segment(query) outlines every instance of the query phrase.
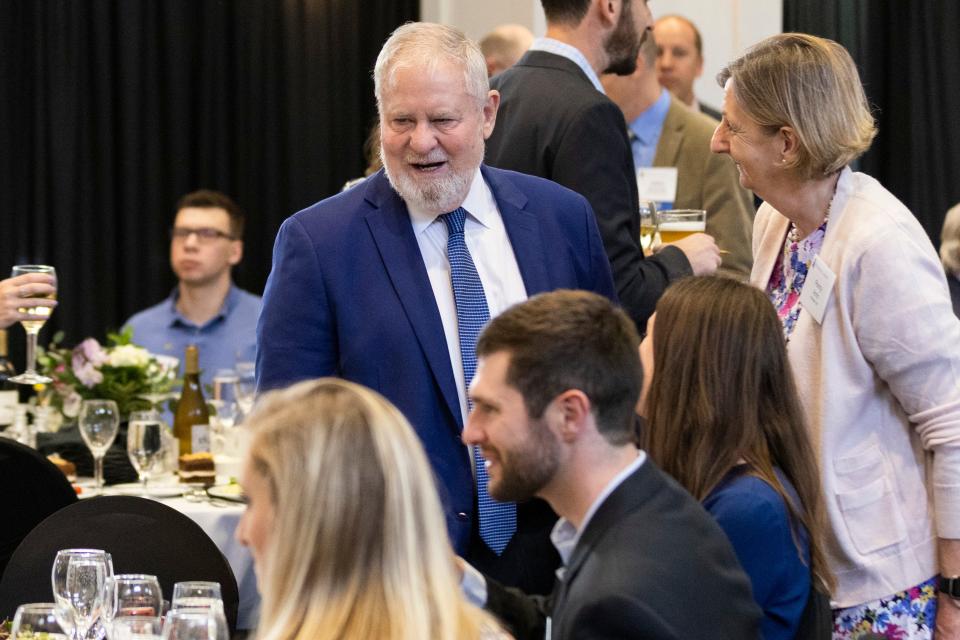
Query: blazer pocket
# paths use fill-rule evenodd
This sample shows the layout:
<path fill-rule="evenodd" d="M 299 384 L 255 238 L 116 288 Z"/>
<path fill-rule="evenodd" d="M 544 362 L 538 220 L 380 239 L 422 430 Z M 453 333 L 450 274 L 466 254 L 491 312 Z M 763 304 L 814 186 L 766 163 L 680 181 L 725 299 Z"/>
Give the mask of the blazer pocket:
<path fill-rule="evenodd" d="M 859 488 L 837 493 L 837 499 L 848 533 L 858 552 L 865 555 L 886 547 L 900 543 L 906 538 L 906 528 L 899 504 L 886 477 L 882 475 Z M 882 474 L 882 465 L 879 469 Z"/>

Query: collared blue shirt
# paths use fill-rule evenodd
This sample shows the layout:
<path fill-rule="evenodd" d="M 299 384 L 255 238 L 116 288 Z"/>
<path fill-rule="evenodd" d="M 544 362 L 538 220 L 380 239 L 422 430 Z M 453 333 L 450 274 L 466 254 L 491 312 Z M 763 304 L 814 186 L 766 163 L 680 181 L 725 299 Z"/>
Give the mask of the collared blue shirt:
<path fill-rule="evenodd" d="M 634 162 L 636 168 L 653 166 L 656 151 L 664 122 L 670 107 L 670 94 L 666 89 L 662 89 L 659 97 L 656 102 L 647 109 L 628 125 Z"/>
<path fill-rule="evenodd" d="M 586 75 L 595 88 L 601 93 L 606 94 L 598 76 L 581 51 L 573 46 L 551 38 L 542 37 L 535 40 L 529 50 L 535 50 L 544 51 L 558 55 L 568 59 L 575 63 Z"/>
<path fill-rule="evenodd" d="M 177 357 L 181 363 L 181 376 L 185 349 L 189 344 L 198 346 L 202 385 L 210 385 L 218 369 L 233 369 L 237 361 L 254 362 L 256 358 L 256 327 L 261 305 L 261 298 L 232 285 L 218 314 L 200 327 L 181 315 L 176 306 L 179 296 L 179 288 L 175 288 L 168 298 L 156 305 L 133 315 L 125 324 L 133 328 L 133 342 L 153 353 Z"/>

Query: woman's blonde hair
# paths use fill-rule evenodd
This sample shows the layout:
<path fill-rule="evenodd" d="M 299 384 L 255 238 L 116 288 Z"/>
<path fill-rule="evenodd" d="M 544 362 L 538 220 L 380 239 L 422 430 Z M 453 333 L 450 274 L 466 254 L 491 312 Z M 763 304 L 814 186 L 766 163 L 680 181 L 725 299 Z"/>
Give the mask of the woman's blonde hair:
<path fill-rule="evenodd" d="M 787 33 L 766 38 L 748 50 L 743 56 L 727 65 L 716 78 L 722 87 L 732 78 L 732 90 L 740 106 L 749 117 L 772 132 L 789 125 L 796 133 L 800 142 L 799 154 L 784 167 L 796 169 L 802 177 L 813 179 L 835 173 L 863 154 L 870 146 L 876 134 L 876 127 L 855 65 L 847 50 L 834 41 L 801 33 Z"/>
<path fill-rule="evenodd" d="M 264 478 L 272 495 L 275 519 L 259 573 L 263 601 L 258 638 L 271 640 L 368 638 L 405 640 L 477 638 L 490 622 L 483 612 L 465 602 L 461 594 L 445 525 L 430 466 L 415 433 L 400 411 L 377 393 L 350 382 L 329 378 L 300 383 L 287 389 L 266 394 L 247 422 L 254 426 L 247 468 Z"/>
<path fill-rule="evenodd" d="M 939 252 L 943 266 L 948 273 L 960 279 L 960 203 L 947 211 L 944 221 L 941 234 L 941 244 Z"/>

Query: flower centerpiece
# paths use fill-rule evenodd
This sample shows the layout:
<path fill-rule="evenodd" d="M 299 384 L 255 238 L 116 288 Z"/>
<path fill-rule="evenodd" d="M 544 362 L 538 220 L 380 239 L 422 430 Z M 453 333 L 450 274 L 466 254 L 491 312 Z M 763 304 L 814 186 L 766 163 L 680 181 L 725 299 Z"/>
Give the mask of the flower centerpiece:
<path fill-rule="evenodd" d="M 179 361 L 172 357 L 152 354 L 145 349 L 132 343 L 132 330 L 128 327 L 121 332 L 108 334 L 106 347 L 93 338 L 87 338 L 72 349 L 60 346 L 64 333 L 58 332 L 46 349 L 39 349 L 38 368 L 54 381 L 39 392 L 39 403 L 58 407 L 67 419 L 77 417 L 82 400 L 95 398 L 115 400 L 123 420 L 133 411 L 150 408 L 150 403 L 144 395 L 168 393 L 175 384 Z"/>

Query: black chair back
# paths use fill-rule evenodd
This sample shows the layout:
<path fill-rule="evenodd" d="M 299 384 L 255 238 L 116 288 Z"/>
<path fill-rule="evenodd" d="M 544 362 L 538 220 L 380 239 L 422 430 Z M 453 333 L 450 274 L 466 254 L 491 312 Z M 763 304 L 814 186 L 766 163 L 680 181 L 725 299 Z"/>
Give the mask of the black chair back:
<path fill-rule="evenodd" d="M 60 509 L 77 501 L 76 493 L 62 472 L 39 452 L 8 438 L 0 438 L 0 508 L 4 512 L 0 520 L 0 575 L 3 574 L 10 557 L 26 535 L 43 520 Z"/>
<path fill-rule="evenodd" d="M 132 496 L 102 496 L 81 501 L 62 509 L 46 519 L 29 533 L 13 554 L 0 584 L 0 618 L 12 618 L 17 606 L 26 602 L 52 601 L 51 571 L 57 551 L 66 548 L 90 548 L 103 549 L 111 554 L 115 573 L 143 573 L 157 576 L 166 599 L 171 599 L 174 584 L 181 581 L 202 580 L 220 582 L 227 620 L 231 632 L 235 631 L 239 601 L 237 581 L 228 562 L 209 536 L 191 519 L 172 508 L 157 501 Z"/>

